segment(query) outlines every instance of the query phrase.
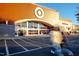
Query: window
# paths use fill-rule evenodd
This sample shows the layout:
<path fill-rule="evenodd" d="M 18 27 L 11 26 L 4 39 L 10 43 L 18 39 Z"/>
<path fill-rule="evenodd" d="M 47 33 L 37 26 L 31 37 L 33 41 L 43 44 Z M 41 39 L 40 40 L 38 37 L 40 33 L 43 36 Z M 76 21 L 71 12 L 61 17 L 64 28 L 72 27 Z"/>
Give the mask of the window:
<path fill-rule="evenodd" d="M 28 28 L 38 28 L 38 23 L 34 22 L 28 22 Z"/>
<path fill-rule="evenodd" d="M 28 28 L 33 28 L 33 22 L 28 22 Z"/>
<path fill-rule="evenodd" d="M 27 27 L 27 26 L 26 22 L 23 22 L 22 25 L 22 27 Z"/>
<path fill-rule="evenodd" d="M 40 27 L 38 28 L 43 29 L 47 29 L 48 27 L 47 26 L 43 24 L 39 24 Z"/>
<path fill-rule="evenodd" d="M 34 28 L 38 28 L 38 23 L 34 22 Z"/>

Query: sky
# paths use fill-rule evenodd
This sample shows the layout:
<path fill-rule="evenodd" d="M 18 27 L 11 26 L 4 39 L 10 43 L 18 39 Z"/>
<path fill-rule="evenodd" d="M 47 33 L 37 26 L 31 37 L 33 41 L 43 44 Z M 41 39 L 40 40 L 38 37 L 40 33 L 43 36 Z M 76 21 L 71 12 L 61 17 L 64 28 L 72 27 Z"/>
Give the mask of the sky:
<path fill-rule="evenodd" d="M 38 5 L 44 6 L 49 8 L 57 10 L 59 13 L 61 18 L 66 18 L 72 20 L 73 24 L 78 25 L 79 24 L 76 20 L 75 12 L 76 13 L 77 13 L 79 9 L 78 6 L 79 8 L 79 3 L 38 3 Z"/>

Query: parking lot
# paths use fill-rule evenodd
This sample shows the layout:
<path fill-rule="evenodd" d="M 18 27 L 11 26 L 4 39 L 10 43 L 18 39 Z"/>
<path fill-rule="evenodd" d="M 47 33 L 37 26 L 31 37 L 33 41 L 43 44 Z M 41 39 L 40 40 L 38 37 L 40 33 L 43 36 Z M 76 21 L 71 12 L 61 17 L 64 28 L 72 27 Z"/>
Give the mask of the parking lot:
<path fill-rule="evenodd" d="M 50 47 L 51 45 L 51 41 L 50 43 L 49 37 L 44 38 L 46 37 L 42 37 L 41 36 L 42 40 L 40 40 L 40 37 L 25 37 L 27 38 L 16 39 L 10 38 L 12 39 L 8 38 L 4 39 L 0 39 L 0 55 L 13 55 L 22 53 L 31 51 L 39 49 L 46 47 Z"/>
<path fill-rule="evenodd" d="M 53 56 L 50 52 L 50 48 L 52 45 L 50 39 L 50 37 L 37 37 L 33 36 L 35 37 L 17 37 L 19 38 L 15 37 L 16 38 L 12 37 L 0 37 L 0 56 Z M 79 36 L 77 35 L 71 35 L 73 36 L 68 36 L 66 37 L 67 41 L 67 45 L 65 45 L 65 48 L 67 48 L 71 50 L 74 54 L 75 56 L 79 56 Z"/>

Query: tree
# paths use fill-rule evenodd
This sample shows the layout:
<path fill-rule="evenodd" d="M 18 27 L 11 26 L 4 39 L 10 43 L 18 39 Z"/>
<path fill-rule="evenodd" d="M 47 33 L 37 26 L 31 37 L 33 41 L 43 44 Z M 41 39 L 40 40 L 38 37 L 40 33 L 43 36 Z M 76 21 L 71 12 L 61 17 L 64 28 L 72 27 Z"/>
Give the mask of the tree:
<path fill-rule="evenodd" d="M 75 17 L 76 15 L 76 17 L 79 24 L 79 7 L 75 8 L 77 9 L 76 12 Z"/>

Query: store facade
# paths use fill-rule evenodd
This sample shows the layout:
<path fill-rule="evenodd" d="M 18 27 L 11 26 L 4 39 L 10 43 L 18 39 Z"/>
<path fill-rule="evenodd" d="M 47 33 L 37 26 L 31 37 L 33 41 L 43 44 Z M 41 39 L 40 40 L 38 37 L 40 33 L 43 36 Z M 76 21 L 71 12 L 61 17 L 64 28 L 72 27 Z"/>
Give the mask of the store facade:
<path fill-rule="evenodd" d="M 20 4 L 21 3 L 17 4 L 0 4 L 4 10 L 1 10 L 0 13 L 1 11 L 0 15 L 1 19 L 2 17 L 3 19 L 8 26 L 10 23 L 15 26 L 14 31 L 15 29 L 16 36 L 31 36 L 36 35 L 34 36 L 38 35 L 42 35 L 40 36 L 44 35 L 48 35 L 49 33 L 50 26 L 51 27 L 57 27 L 59 22 L 59 12 L 55 10 L 49 9 L 50 8 L 40 6 L 35 4 L 28 3 L 22 4 L 24 3 Z"/>

